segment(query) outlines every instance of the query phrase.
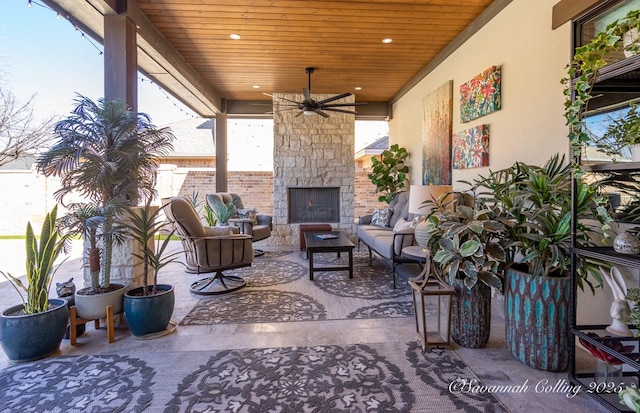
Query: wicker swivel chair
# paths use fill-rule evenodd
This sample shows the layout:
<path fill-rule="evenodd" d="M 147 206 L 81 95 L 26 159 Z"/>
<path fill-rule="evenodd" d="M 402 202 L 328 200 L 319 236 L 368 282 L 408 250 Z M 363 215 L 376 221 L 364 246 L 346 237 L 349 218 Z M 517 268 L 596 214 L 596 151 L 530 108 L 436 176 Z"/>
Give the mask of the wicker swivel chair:
<path fill-rule="evenodd" d="M 254 252 L 250 235 L 234 234 L 231 227 L 207 227 L 203 225 L 193 206 L 187 199 L 179 197 L 170 198 L 165 211 L 168 219 L 175 225 L 176 233 L 181 239 L 185 255 L 187 272 L 196 273 L 216 273 L 212 276 L 201 279 L 191 284 L 190 291 L 195 294 L 202 295 L 220 294 L 238 290 L 246 285 L 246 281 L 238 276 L 228 276 L 223 274 L 223 270 L 250 266 L 253 260 Z"/>
<path fill-rule="evenodd" d="M 246 218 L 240 218 L 236 212 L 228 221 L 229 225 L 239 228 L 241 234 L 251 235 L 253 243 L 270 237 L 272 232 L 272 216 L 268 215 L 256 215 L 254 220 Z M 215 211 L 217 206 L 221 203 L 226 204 L 233 202 L 236 210 L 244 209 L 243 201 L 237 193 L 220 192 L 219 193 L 207 194 L 206 199 L 207 204 Z M 264 253 L 262 250 L 255 249 L 255 255 L 258 256 Z"/>

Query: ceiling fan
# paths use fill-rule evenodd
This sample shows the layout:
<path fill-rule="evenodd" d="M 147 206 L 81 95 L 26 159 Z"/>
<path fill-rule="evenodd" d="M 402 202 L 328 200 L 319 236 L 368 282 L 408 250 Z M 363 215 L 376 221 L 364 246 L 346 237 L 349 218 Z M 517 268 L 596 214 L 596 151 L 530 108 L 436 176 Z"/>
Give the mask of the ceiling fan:
<path fill-rule="evenodd" d="M 265 93 L 265 95 L 273 98 L 282 99 L 290 104 L 282 104 L 282 106 L 288 106 L 289 110 L 299 109 L 301 111 L 294 116 L 296 117 L 302 114 L 309 115 L 316 113 L 326 118 L 330 117 L 325 111 L 341 112 L 351 114 L 355 114 L 357 113 L 353 110 L 340 109 L 344 107 L 365 106 L 368 102 L 340 103 L 330 103 L 349 96 L 352 94 L 348 92 L 337 95 L 318 101 L 313 100 L 311 96 L 311 74 L 316 70 L 312 67 L 307 67 L 305 70 L 308 75 L 308 88 L 303 88 L 304 101 L 298 102 L 285 98 L 271 95 Z"/>

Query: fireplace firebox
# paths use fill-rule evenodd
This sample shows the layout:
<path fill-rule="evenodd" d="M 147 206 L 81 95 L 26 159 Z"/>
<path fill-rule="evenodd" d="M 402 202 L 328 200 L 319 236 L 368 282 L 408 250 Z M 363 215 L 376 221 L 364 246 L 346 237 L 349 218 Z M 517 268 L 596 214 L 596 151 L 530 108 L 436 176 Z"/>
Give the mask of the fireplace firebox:
<path fill-rule="evenodd" d="M 340 222 L 340 187 L 287 187 L 288 197 L 288 223 L 336 223 Z"/>

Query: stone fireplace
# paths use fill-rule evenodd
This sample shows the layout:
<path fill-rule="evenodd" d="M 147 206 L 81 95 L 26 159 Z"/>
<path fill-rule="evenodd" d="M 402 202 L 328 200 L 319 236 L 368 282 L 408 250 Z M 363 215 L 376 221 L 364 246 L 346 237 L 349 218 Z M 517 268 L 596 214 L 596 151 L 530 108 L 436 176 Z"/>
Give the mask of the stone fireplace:
<path fill-rule="evenodd" d="M 336 112 L 327 112 L 329 119 L 317 114 L 296 116 L 299 111 L 286 106 L 279 106 L 280 99 L 274 99 L 274 204 L 273 219 L 274 229 L 268 241 L 270 245 L 299 245 L 299 222 L 290 222 L 289 209 L 289 191 L 293 188 L 314 188 L 321 189 L 336 188 L 338 210 L 337 215 L 326 220 L 317 220 L 312 222 L 329 223 L 335 229 L 343 230 L 352 237 L 355 232 L 354 215 L 354 188 L 355 170 L 354 151 L 355 115 Z M 301 101 L 305 98 L 300 94 L 276 94 L 275 96 L 295 101 Z M 314 100 L 321 100 L 333 96 L 333 94 L 313 94 Z M 354 102 L 354 97 L 350 96 L 337 102 L 343 103 Z M 326 209 L 320 214 L 326 214 Z"/>

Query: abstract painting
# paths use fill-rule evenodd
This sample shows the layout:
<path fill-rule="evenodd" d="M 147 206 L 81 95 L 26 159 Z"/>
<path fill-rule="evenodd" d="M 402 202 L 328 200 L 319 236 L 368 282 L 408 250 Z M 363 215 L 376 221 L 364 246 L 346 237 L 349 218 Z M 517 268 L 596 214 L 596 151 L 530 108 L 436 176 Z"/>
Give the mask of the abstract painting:
<path fill-rule="evenodd" d="M 437 185 L 450 185 L 452 180 L 451 157 L 451 141 L 453 106 L 453 81 L 450 80 L 424 98 L 424 117 L 422 139 L 423 152 L 422 167 L 422 185 L 432 184 Z"/>
<path fill-rule="evenodd" d="M 469 129 L 455 133 L 453 137 L 453 151 L 452 155 L 453 165 L 453 169 L 460 169 L 481 167 L 485 166 L 489 166 L 489 125 L 480 125 Z"/>
<path fill-rule="evenodd" d="M 466 83 L 460 85 L 460 98 L 461 122 L 466 122 L 484 116 L 501 108 L 501 66 L 492 66 Z"/>

